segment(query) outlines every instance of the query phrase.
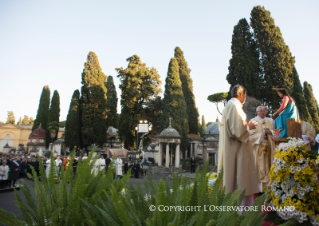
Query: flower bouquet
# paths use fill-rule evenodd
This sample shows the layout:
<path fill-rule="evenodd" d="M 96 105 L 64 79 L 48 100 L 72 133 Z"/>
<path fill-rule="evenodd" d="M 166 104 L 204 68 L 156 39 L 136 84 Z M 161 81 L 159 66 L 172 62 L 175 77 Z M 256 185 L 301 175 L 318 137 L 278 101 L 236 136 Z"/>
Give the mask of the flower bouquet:
<path fill-rule="evenodd" d="M 266 188 L 266 198 L 265 203 L 269 206 L 274 207 L 278 215 L 284 220 L 288 220 L 293 218 L 297 219 L 299 223 L 310 220 L 313 225 L 319 225 L 319 184 L 316 175 L 316 167 L 319 163 L 319 157 L 316 158 L 310 154 L 305 144 L 302 139 L 288 138 L 288 143 L 282 143 L 277 146 L 273 164 L 271 167 L 269 174 L 270 180 L 269 184 Z"/>

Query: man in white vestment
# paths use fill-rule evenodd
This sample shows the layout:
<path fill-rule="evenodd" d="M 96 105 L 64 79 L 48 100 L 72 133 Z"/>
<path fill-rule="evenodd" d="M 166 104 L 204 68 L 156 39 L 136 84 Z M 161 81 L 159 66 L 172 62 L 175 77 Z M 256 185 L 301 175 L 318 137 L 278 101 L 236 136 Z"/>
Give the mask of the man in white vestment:
<path fill-rule="evenodd" d="M 117 176 L 121 176 L 123 175 L 122 170 L 122 163 L 123 165 L 122 159 L 118 156 L 116 160 L 115 161 L 116 174 Z"/>
<path fill-rule="evenodd" d="M 237 85 L 232 88 L 231 93 L 232 98 L 228 102 L 223 111 L 220 127 L 218 159 L 218 172 L 223 171 L 223 185 L 225 188 L 226 193 L 233 192 L 236 188 L 237 185 L 240 190 L 245 190 L 245 197 L 242 203 L 242 206 L 246 206 L 253 205 L 253 194 L 258 192 L 257 178 L 253 159 L 252 146 L 248 131 L 255 128 L 257 124 L 256 122 L 247 123 L 246 116 L 242 108 L 244 103 L 245 103 L 247 91 L 243 86 Z"/>
<path fill-rule="evenodd" d="M 97 167 L 98 167 L 100 171 L 104 170 L 105 166 L 106 165 L 105 160 L 103 155 L 100 155 L 100 157 L 97 161 Z"/>
<path fill-rule="evenodd" d="M 257 117 L 251 119 L 250 122 L 257 122 L 258 124 L 255 129 L 251 129 L 249 132 L 251 137 L 251 140 L 253 147 L 254 160 L 257 176 L 259 191 L 261 194 L 263 191 L 263 187 L 269 183 L 269 171 L 274 159 L 275 147 L 276 149 L 275 143 L 273 137 L 275 133 L 274 128 L 274 123 L 272 118 L 266 117 L 268 112 L 266 106 L 258 106 L 256 110 Z"/>

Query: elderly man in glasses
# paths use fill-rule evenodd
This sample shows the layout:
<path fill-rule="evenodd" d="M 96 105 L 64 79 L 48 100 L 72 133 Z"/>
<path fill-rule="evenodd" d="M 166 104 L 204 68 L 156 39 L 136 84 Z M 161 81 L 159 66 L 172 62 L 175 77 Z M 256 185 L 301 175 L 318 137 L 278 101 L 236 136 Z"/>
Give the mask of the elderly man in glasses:
<path fill-rule="evenodd" d="M 266 106 L 258 106 L 256 110 L 257 116 L 250 120 L 258 122 L 256 128 L 249 131 L 251 139 L 253 146 L 253 152 L 255 161 L 254 161 L 256 169 L 257 174 L 258 184 L 260 194 L 263 193 L 263 187 L 268 184 L 269 180 L 269 171 L 271 166 L 274 159 L 275 148 L 275 144 L 273 139 L 274 133 L 274 124 L 272 119 L 266 116 L 268 112 Z"/>

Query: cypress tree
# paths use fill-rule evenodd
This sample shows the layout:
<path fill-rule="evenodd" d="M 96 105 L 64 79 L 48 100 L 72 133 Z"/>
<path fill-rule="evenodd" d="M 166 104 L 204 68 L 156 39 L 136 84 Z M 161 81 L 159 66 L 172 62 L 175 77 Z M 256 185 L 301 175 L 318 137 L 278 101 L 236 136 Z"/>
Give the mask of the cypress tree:
<path fill-rule="evenodd" d="M 29 119 L 27 115 L 24 115 L 24 118 L 22 120 L 22 125 L 29 125 Z"/>
<path fill-rule="evenodd" d="M 65 125 L 65 142 L 67 147 L 70 147 L 71 151 L 75 146 L 79 147 L 80 145 L 80 94 L 79 90 L 75 90 L 72 97 Z"/>
<path fill-rule="evenodd" d="M 50 142 L 51 138 L 50 137 L 50 133 L 48 130 L 48 119 L 50 100 L 50 90 L 48 85 L 43 87 L 42 93 L 40 98 L 39 105 L 36 118 L 34 121 L 33 128 L 32 126 L 32 131 L 38 128 L 41 122 L 41 126 L 46 132 L 46 143 L 47 147 Z"/>
<path fill-rule="evenodd" d="M 279 28 L 275 24 L 274 19 L 270 16 L 270 12 L 263 7 L 257 6 L 251 10 L 251 27 L 253 28 L 254 34 L 260 53 L 261 68 L 262 74 L 263 90 L 262 101 L 271 109 L 275 110 L 279 108 L 280 97 L 276 93 L 272 91 L 272 87 L 285 88 L 289 91 L 293 91 L 293 66 L 296 60 L 292 56 L 288 47 L 285 43 Z"/>
<path fill-rule="evenodd" d="M 260 77 L 260 70 L 259 53 L 256 42 L 253 37 L 253 35 L 250 30 L 250 27 L 246 19 L 241 19 L 238 23 L 234 28 L 232 38 L 232 42 L 231 49 L 232 57 L 229 62 L 229 66 L 228 68 L 229 72 L 226 78 L 231 88 L 238 84 L 243 85 L 247 90 L 249 96 L 252 96 L 259 100 L 262 98 L 261 91 L 262 85 Z"/>
<path fill-rule="evenodd" d="M 167 128 L 169 123 L 169 117 L 173 118 L 172 119 L 172 127 L 176 129 L 179 133 L 181 137 L 181 150 L 184 151 L 188 148 L 189 143 L 188 136 L 189 127 L 188 126 L 188 118 L 186 108 L 186 104 L 183 93 L 181 80 L 179 74 L 179 67 L 176 58 L 172 58 L 169 64 L 168 71 L 166 79 L 164 96 L 163 101 L 163 112 L 161 118 L 161 130 Z"/>
<path fill-rule="evenodd" d="M 81 131 L 83 144 L 85 148 L 93 143 L 95 143 L 101 146 L 106 142 L 106 117 L 107 119 L 106 111 L 107 113 L 106 104 L 106 95 L 107 91 L 105 86 L 106 76 L 102 71 L 97 56 L 94 52 L 89 52 L 84 67 L 82 74 L 82 83 L 83 85 L 81 89 L 81 118 L 82 126 Z"/>
<path fill-rule="evenodd" d="M 59 122 L 60 112 L 60 99 L 59 94 L 57 90 L 55 90 L 52 97 L 51 102 L 51 103 L 49 111 L 49 116 L 48 114 L 49 119 L 49 123 L 55 121 L 55 122 Z M 53 137 L 53 143 L 57 138 L 58 130 L 54 139 Z M 50 140 L 52 139 L 49 135 L 49 139 L 46 140 Z"/>
<path fill-rule="evenodd" d="M 203 131 L 205 131 L 207 127 L 206 128 L 206 124 L 205 119 L 203 114 L 202 117 L 202 125 Z"/>
<path fill-rule="evenodd" d="M 117 125 L 117 105 L 118 101 L 116 89 L 114 84 L 113 77 L 109 75 L 105 84 L 107 91 L 107 100 L 106 104 L 108 112 L 107 111 L 106 127 L 112 126 L 116 128 L 118 128 Z"/>
<path fill-rule="evenodd" d="M 188 65 L 184 57 L 184 54 L 182 50 L 178 47 L 176 47 L 174 56 L 178 63 L 179 69 L 179 73 L 180 79 L 182 83 L 182 89 L 184 96 L 186 104 L 187 115 L 188 115 L 189 132 L 193 134 L 198 134 L 199 130 L 198 126 L 199 120 L 199 115 L 198 110 L 196 106 L 195 99 L 195 97 L 193 93 L 193 82 L 190 76 L 191 71 L 188 67 Z"/>
<path fill-rule="evenodd" d="M 8 111 L 7 114 L 7 118 L 6 123 L 15 124 L 15 117 L 13 112 L 12 111 Z"/>
<path fill-rule="evenodd" d="M 122 91 L 121 98 L 121 119 L 119 122 L 119 132 L 122 137 L 124 141 L 125 147 L 130 149 L 134 147 L 134 144 L 136 140 L 135 132 L 135 128 L 138 123 L 138 119 L 142 119 L 150 121 L 152 117 L 146 114 L 149 112 L 150 104 L 155 101 L 158 96 L 161 92 L 160 86 L 161 84 L 160 76 L 155 68 L 148 68 L 145 63 L 142 62 L 139 56 L 133 55 L 127 59 L 128 65 L 126 69 L 120 68 L 115 68 L 119 75 L 116 77 L 120 78 L 121 83 L 119 87 Z"/>
<path fill-rule="evenodd" d="M 302 120 L 305 121 L 310 122 L 308 123 L 312 124 L 312 119 L 309 113 L 306 100 L 304 96 L 304 94 L 302 86 L 300 82 L 299 75 L 294 65 L 293 69 L 294 83 L 294 90 L 292 94 L 291 95 L 295 100 L 297 104 L 298 109 Z"/>
<path fill-rule="evenodd" d="M 313 94 L 312 86 L 305 81 L 304 84 L 304 96 L 306 100 L 307 106 L 312 119 L 313 125 L 317 133 L 319 132 L 319 117 L 317 100 L 315 98 Z"/>
<path fill-rule="evenodd" d="M 17 121 L 17 125 L 22 125 L 22 120 L 20 116 L 18 123 Z"/>

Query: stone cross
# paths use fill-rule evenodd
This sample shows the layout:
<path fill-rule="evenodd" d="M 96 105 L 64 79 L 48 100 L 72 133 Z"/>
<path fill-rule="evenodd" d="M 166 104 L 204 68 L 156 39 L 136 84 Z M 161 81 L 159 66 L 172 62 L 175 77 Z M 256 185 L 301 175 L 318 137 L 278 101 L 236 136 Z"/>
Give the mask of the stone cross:
<path fill-rule="evenodd" d="M 171 117 L 169 117 L 169 125 L 171 128 Z"/>

